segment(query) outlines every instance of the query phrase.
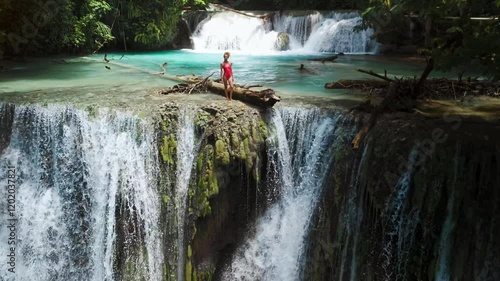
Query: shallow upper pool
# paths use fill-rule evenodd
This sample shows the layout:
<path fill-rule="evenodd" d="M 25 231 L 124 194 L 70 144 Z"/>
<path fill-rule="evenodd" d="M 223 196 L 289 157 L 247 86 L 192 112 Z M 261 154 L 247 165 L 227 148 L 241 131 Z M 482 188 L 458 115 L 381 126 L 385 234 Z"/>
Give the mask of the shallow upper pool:
<path fill-rule="evenodd" d="M 162 70 L 161 65 L 167 61 L 166 73 L 172 75 L 185 74 L 193 74 L 206 77 L 215 71 L 214 77 L 220 77 L 220 62 L 222 62 L 222 53 L 206 53 L 187 50 L 146 53 L 107 54 L 110 64 L 101 63 L 104 54 L 91 56 L 92 60 L 81 58 L 58 58 L 36 59 L 26 63 L 3 63 L 3 69 L 0 73 L 0 92 L 22 92 L 58 88 L 85 87 L 125 87 L 129 90 L 146 88 L 171 86 L 175 83 L 158 75 Z M 358 68 L 372 70 L 382 74 L 386 71 L 388 77 L 416 76 L 420 74 L 424 67 L 423 61 L 415 58 L 374 55 L 348 55 L 340 56 L 333 62 L 312 61 L 308 59 L 330 56 L 332 54 L 316 53 L 277 52 L 261 55 L 233 52 L 229 60 L 233 63 L 234 76 L 236 84 L 260 84 L 274 89 L 283 95 L 320 96 L 334 96 L 336 91 L 323 89 L 325 83 L 341 79 L 367 79 L 372 78 L 357 71 Z M 301 63 L 307 70 L 299 70 Z M 440 72 L 433 75 L 442 76 Z"/>

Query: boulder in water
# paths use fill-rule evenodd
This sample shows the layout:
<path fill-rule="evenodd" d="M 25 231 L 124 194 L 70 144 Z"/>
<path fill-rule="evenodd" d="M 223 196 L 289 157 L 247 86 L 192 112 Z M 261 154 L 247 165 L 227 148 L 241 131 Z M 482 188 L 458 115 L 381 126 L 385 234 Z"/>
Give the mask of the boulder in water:
<path fill-rule="evenodd" d="M 290 48 L 290 38 L 288 33 L 283 32 L 279 32 L 277 36 L 277 39 L 274 46 L 275 50 L 282 51 L 289 50 Z"/>

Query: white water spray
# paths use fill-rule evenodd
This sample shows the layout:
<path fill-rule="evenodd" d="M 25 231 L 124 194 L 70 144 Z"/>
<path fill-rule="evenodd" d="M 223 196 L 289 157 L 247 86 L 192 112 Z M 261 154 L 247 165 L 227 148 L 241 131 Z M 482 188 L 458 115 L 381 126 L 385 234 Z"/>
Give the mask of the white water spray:
<path fill-rule="evenodd" d="M 389 218 L 385 226 L 384 247 L 383 252 L 384 260 L 383 267 L 386 275 L 384 280 L 406 280 L 407 268 L 409 253 L 413 243 L 415 230 L 419 222 L 419 214 L 418 210 L 408 210 L 408 197 L 410 193 L 410 189 L 416 161 L 420 153 L 415 146 L 410 153 L 406 171 L 400 177 L 396 185 L 396 190 L 393 196 L 389 201 L 385 210 L 385 216 Z M 393 264 L 395 258 L 396 264 Z"/>
<path fill-rule="evenodd" d="M 160 232 L 158 228 L 159 200 L 155 185 L 157 174 L 156 142 L 151 128 L 131 115 L 118 113 L 102 112 L 93 118 L 83 111 L 57 106 L 42 107 L 36 106 L 16 106 L 10 143 L 0 158 L 0 166 L 16 166 L 16 203 L 17 233 L 16 247 L 17 259 L 15 275 L 6 275 L 4 254 L 0 259 L 2 266 L 2 280 L 20 280 L 31 281 L 54 280 L 115 280 L 113 264 L 117 237 L 115 212 L 117 208 L 125 209 L 136 218 L 136 222 L 130 221 L 139 232 L 137 246 L 146 250 L 147 256 L 141 250 L 133 264 L 147 280 L 161 280 L 163 259 L 161 253 Z M 7 234 L 3 228 L 0 232 L 1 239 L 5 242 Z M 0 219 L 6 222 L 6 213 L 1 208 Z M 2 253 L 6 252 L 6 243 L 0 243 Z M 5 175 L 1 174 L 0 181 L 5 183 Z M 122 205 L 117 207 L 118 198 Z"/>
<path fill-rule="evenodd" d="M 272 22 L 228 12 L 219 12 L 201 21 L 193 34 L 194 49 L 200 51 L 241 51 L 247 53 L 260 54 L 279 51 L 279 33 L 286 33 L 289 38 L 289 50 L 301 53 L 334 52 L 355 53 L 371 53 L 376 51 L 376 44 L 371 38 L 373 30 L 354 31 L 354 27 L 358 25 L 361 19 L 358 13 L 339 13 L 333 12 L 325 14 L 317 12 L 302 16 L 295 16 L 287 14 L 283 15 L 278 14 L 273 17 Z"/>
<path fill-rule="evenodd" d="M 185 258 L 185 247 L 184 243 L 185 229 L 185 219 L 187 204 L 187 198 L 193 163 L 196 153 L 195 138 L 194 121 L 195 109 L 185 107 L 181 107 L 179 113 L 179 119 L 177 137 L 177 164 L 176 175 L 177 179 L 176 186 L 178 222 L 179 251 L 178 280 L 184 280 Z"/>
<path fill-rule="evenodd" d="M 211 16 L 200 23 L 193 34 L 194 50 L 210 51 L 241 50 L 251 52 L 265 52 L 273 49 L 277 38 L 277 32 L 269 31 L 269 24 L 264 24 L 262 20 L 257 18 L 251 18 L 228 12 L 222 12 Z"/>
<path fill-rule="evenodd" d="M 300 269 L 302 265 L 304 250 L 306 243 L 305 238 L 308 232 L 309 223 L 331 162 L 331 152 L 334 133 L 339 116 L 334 119 L 321 116 L 318 110 L 290 109 L 283 109 L 280 113 L 274 112 L 271 117 L 271 123 L 277 140 L 269 140 L 268 145 L 276 147 L 269 149 L 278 153 L 276 166 L 279 166 L 280 180 L 274 184 L 281 185 L 282 195 L 278 202 L 273 206 L 258 220 L 254 234 L 247 237 L 247 241 L 238 249 L 230 267 L 224 276 L 224 280 L 297 280 L 300 276 Z M 276 157 L 270 156 L 270 161 L 275 161 Z"/>
<path fill-rule="evenodd" d="M 371 40 L 371 36 L 373 35 L 373 30 L 369 29 L 355 32 L 354 29 L 360 22 L 361 18 L 356 13 L 340 14 L 336 14 L 334 13 L 325 18 L 322 22 L 314 26 L 310 36 L 305 44 L 303 48 L 308 51 L 314 52 L 359 53 L 371 53 L 376 51 L 376 43 Z"/>

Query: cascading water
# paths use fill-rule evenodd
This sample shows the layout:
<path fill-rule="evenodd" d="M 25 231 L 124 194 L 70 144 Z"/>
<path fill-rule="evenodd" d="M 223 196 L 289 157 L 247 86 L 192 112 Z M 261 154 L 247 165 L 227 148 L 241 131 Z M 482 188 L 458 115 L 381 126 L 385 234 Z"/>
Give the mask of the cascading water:
<path fill-rule="evenodd" d="M 147 280 L 161 280 L 162 272 L 161 233 L 158 228 L 159 200 L 156 189 L 157 167 L 157 149 L 152 128 L 130 115 L 118 113 L 104 112 L 91 116 L 83 111 L 65 107 L 15 106 L 10 142 L 0 158 L 1 167 L 12 166 L 16 168 L 16 252 L 17 256 L 16 273 L 11 275 L 5 268 L 6 255 L 0 256 L 2 280 L 116 280 L 115 272 L 117 251 L 136 248 L 134 257 L 122 257 L 127 265 L 138 275 Z M 119 221 L 125 219 L 119 223 L 127 225 L 128 233 L 118 233 Z M 7 220 L 6 207 L 2 204 L 0 218 L 2 222 Z M 7 241 L 6 229 L 2 228 L 0 234 L 2 241 Z M 7 243 L 0 243 L 1 253 L 7 253 Z M 6 173 L 1 173 L 0 182 L 6 182 Z M 1 198 L 7 198 L 5 189 L 1 189 Z M 123 249 L 117 249 L 117 243 L 123 243 Z M 117 214 L 129 214 L 120 219 Z"/>
<path fill-rule="evenodd" d="M 370 37 L 374 34 L 371 29 L 356 32 L 352 29 L 357 26 L 361 19 L 358 13 L 339 13 L 333 12 L 325 14 L 317 12 L 303 16 L 295 16 L 288 14 L 282 15 L 278 14 L 273 17 L 271 21 L 264 21 L 259 18 L 253 18 L 229 12 L 221 12 L 213 15 L 200 22 L 193 35 L 194 46 L 195 50 L 208 51 L 215 51 L 236 50 L 253 53 L 264 53 L 279 50 L 287 50 L 310 53 L 317 52 L 371 53 L 376 51 L 376 44 Z"/>
<path fill-rule="evenodd" d="M 371 36 L 373 35 L 373 30 L 369 29 L 363 31 L 355 32 L 353 29 L 360 24 L 361 18 L 357 13 L 353 13 L 341 14 L 333 13 L 323 19 L 321 23 L 314 26 L 310 36 L 309 37 L 303 48 L 308 51 L 323 52 L 364 53 L 376 52 L 376 43 L 371 40 Z"/>
<path fill-rule="evenodd" d="M 178 149 L 177 152 L 177 169 L 176 173 L 177 177 L 177 181 L 176 185 L 178 222 L 179 252 L 178 280 L 183 280 L 185 264 L 185 260 L 184 225 L 187 206 L 187 198 L 193 163 L 196 153 L 194 122 L 194 118 L 195 110 L 188 107 L 181 107 L 179 113 L 179 120 L 177 136 Z"/>
<path fill-rule="evenodd" d="M 384 261 L 383 266 L 385 273 L 385 280 L 406 280 L 408 257 L 413 241 L 414 232 L 416 227 L 419 222 L 419 210 L 408 210 L 408 199 L 413 175 L 415 167 L 415 163 L 418 157 L 418 151 L 415 146 L 410 152 L 407 169 L 401 176 L 398 181 L 392 198 L 388 202 L 385 212 L 385 217 L 389 218 L 385 225 L 384 247 L 383 251 Z"/>
<path fill-rule="evenodd" d="M 338 115 L 334 118 L 321 116 L 319 110 L 287 109 L 271 113 L 271 127 L 274 127 L 274 139 L 268 140 L 269 152 L 269 162 L 275 166 L 280 174 L 277 182 L 273 183 L 279 186 L 281 195 L 276 204 L 270 207 L 256 224 L 255 231 L 241 246 L 236 252 L 231 264 L 224 275 L 224 280 L 297 280 L 300 276 L 300 270 L 303 260 L 303 252 L 306 245 L 305 238 L 308 232 L 309 223 L 331 163 L 331 157 L 337 122 L 342 118 Z"/>
<path fill-rule="evenodd" d="M 357 172 L 352 174 L 352 176 L 349 188 L 349 194 L 346 211 L 343 216 L 343 223 L 346 227 L 346 240 L 347 242 L 342 251 L 342 256 L 339 277 L 339 281 L 342 281 L 344 277 L 349 259 L 348 254 L 349 245 L 352 244 L 350 264 L 350 281 L 357 281 L 357 269 L 356 260 L 360 235 L 359 236 L 363 215 L 363 197 L 358 187 L 365 184 L 362 178 L 363 176 L 362 169 L 365 164 L 367 152 L 370 145 L 366 145 L 361 158 L 355 165 Z"/>
<path fill-rule="evenodd" d="M 451 269 L 452 249 L 454 241 L 455 220 L 457 215 L 456 212 L 456 201 L 455 197 L 456 193 L 456 188 L 452 188 L 451 191 L 446 210 L 446 218 L 444 222 L 440 237 L 439 246 L 437 267 L 434 280 L 439 281 L 451 281 Z M 459 158 L 457 154 L 454 160 L 455 164 L 454 169 L 453 187 L 457 186 L 456 185 L 459 171 Z M 457 153 L 461 150 L 457 148 Z"/>
<path fill-rule="evenodd" d="M 225 50 L 267 51 L 273 49 L 277 36 L 277 32 L 271 32 L 268 24 L 264 24 L 262 19 L 246 17 L 234 13 L 222 12 L 213 15 L 200 23 L 193 34 L 193 40 L 195 49 L 208 51 Z"/>
<path fill-rule="evenodd" d="M 300 16 L 295 16 L 278 14 L 274 16 L 273 21 L 273 25 L 275 30 L 281 32 L 285 32 L 295 39 L 299 45 L 297 47 L 299 48 L 304 45 L 307 41 L 314 27 L 324 21 L 324 17 L 320 12 L 316 12 L 310 15 Z"/>

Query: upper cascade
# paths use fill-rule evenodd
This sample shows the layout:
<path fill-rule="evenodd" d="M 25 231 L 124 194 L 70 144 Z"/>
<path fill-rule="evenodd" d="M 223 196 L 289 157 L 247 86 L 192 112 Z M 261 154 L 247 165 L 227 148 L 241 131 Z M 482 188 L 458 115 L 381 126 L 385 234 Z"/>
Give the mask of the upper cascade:
<path fill-rule="evenodd" d="M 207 17 L 196 25 L 193 34 L 194 49 L 200 51 L 241 51 L 247 53 L 255 53 L 259 54 L 280 51 L 291 51 L 301 53 L 334 52 L 353 53 L 372 53 L 376 51 L 377 45 L 371 38 L 374 31 L 370 29 L 355 32 L 354 28 L 359 24 L 361 18 L 358 12 L 334 12 L 322 13 L 315 11 L 300 15 L 289 12 L 276 13 L 269 18 L 252 17 L 230 12 L 221 12 L 209 13 Z"/>

